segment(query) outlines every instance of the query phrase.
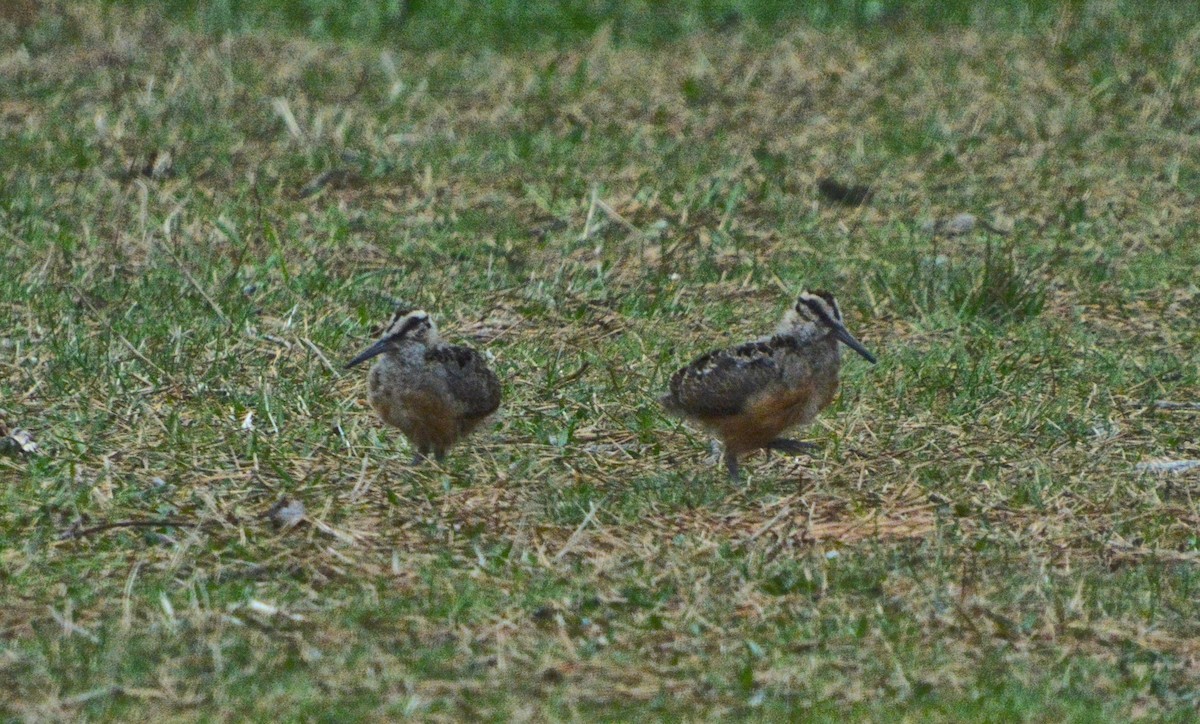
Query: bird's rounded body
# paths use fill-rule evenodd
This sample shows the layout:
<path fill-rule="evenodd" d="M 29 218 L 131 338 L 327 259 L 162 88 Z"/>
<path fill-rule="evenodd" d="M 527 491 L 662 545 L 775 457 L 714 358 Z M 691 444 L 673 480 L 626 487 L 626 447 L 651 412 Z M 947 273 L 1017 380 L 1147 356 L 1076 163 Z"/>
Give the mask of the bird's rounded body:
<path fill-rule="evenodd" d="M 835 300 L 825 293 L 805 294 L 782 322 L 776 334 L 746 344 L 705 354 L 675 373 L 670 380 L 670 392 L 660 400 L 669 412 L 686 418 L 720 438 L 725 446 L 725 461 L 732 477 L 737 478 L 738 457 L 762 448 L 793 452 L 807 449 L 812 445 L 779 438 L 786 429 L 811 423 L 820 411 L 830 404 L 838 391 L 841 360 L 839 342 L 849 344 L 871 361 L 875 360 L 844 328 Z"/>
<path fill-rule="evenodd" d="M 399 312 L 380 342 L 350 364 L 354 364 L 374 356 L 378 357 L 368 376 L 368 401 L 384 422 L 400 430 L 416 450 L 416 460 L 431 454 L 440 460 L 449 448 L 475 429 L 497 410 L 500 402 L 500 383 L 482 356 L 472 348 L 446 344 L 437 336 L 436 329 L 425 315 L 424 321 L 414 326 Z M 403 312 L 410 317 L 424 312 Z"/>

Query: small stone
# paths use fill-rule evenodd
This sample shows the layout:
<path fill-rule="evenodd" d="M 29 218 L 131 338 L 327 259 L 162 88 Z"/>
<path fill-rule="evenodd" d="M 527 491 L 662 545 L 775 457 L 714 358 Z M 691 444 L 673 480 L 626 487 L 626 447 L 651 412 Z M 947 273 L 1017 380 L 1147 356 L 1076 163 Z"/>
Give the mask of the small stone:
<path fill-rule="evenodd" d="M 283 528 L 291 528 L 303 521 L 306 513 L 305 506 L 299 501 L 288 498 L 283 498 L 274 505 L 265 515 L 277 526 Z"/>
<path fill-rule="evenodd" d="M 19 428 L 13 428 L 7 435 L 0 439 L 0 453 L 12 453 L 35 454 L 39 451 L 39 447 L 28 432 Z"/>
<path fill-rule="evenodd" d="M 1135 466 L 1138 471 L 1163 474 L 1164 473 L 1182 473 L 1200 467 L 1200 460 L 1178 460 L 1174 461 L 1157 461 L 1141 463 Z"/>
<path fill-rule="evenodd" d="M 961 235 L 968 233 L 975 228 L 977 220 L 975 216 L 969 213 L 961 213 L 943 222 L 941 229 L 942 233 L 951 236 Z"/>

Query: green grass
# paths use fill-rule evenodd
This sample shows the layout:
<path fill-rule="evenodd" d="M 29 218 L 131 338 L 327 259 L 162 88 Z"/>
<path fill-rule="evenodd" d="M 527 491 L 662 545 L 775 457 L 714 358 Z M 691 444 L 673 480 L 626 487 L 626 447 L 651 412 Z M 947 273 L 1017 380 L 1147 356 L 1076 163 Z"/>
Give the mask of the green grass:
<path fill-rule="evenodd" d="M 4 717 L 123 719 L 140 717 L 448 718 L 1054 720 L 1191 720 L 1197 711 L 1198 474 L 1139 474 L 1143 460 L 1198 458 L 1194 411 L 1155 409 L 1155 401 L 1200 402 L 1200 294 L 1194 106 L 1200 91 L 1194 11 L 1099 4 L 954 6 L 943 24 L 921 3 L 890 20 L 890 4 L 684 3 L 668 31 L 646 29 L 640 4 L 475 5 L 432 30 L 433 7 L 415 2 L 393 39 L 365 2 L 314 26 L 325 6 L 178 4 L 156 14 L 112 4 L 78 7 L 0 36 L 0 325 L 0 435 L 27 429 L 40 450 L 0 454 L 0 664 Z M 846 359 L 840 397 L 803 436 L 822 445 L 813 459 L 749 458 L 743 487 L 729 484 L 702 434 L 666 417 L 654 403 L 671 371 L 705 350 L 766 333 L 803 286 L 834 289 L 852 330 L 881 360 Z M 398 300 L 430 309 L 448 337 L 484 348 L 504 382 L 503 416 L 437 466 L 408 468 L 409 449 L 366 407 L 363 372 L 341 370 Z M 873 186 L 870 206 L 831 206 L 815 190 L 825 175 Z M 1004 231 L 933 237 L 923 226 L 965 211 Z M 304 503 L 306 522 L 278 531 L 264 516 L 284 496 Z M 527 40 L 517 31 L 536 22 L 548 36 Z"/>
<path fill-rule="evenodd" d="M 303 34 L 316 39 L 377 42 L 416 50 L 494 48 L 520 51 L 532 48 L 570 47 L 605 31 L 618 42 L 655 46 L 680 40 L 699 32 L 740 35 L 759 41 L 774 37 L 778 29 L 806 25 L 817 28 L 888 34 L 900 28 L 912 31 L 959 31 L 968 27 L 1003 32 L 1061 32 L 1065 23 L 1069 32 L 1060 52 L 1068 60 L 1143 44 L 1160 47 L 1170 43 L 1180 22 L 1196 22 L 1200 11 L 1185 3 L 1146 4 L 1123 0 L 1115 3 L 1073 2 L 1066 5 L 1046 0 L 999 0 L 984 3 L 967 0 L 811 0 L 784 3 L 779 0 L 629 0 L 565 0 L 553 2 L 522 2 L 518 0 L 301 0 L 103 0 L 106 8 L 142 7 L 198 31 L 215 34 L 268 31 Z M 1130 19 L 1141 32 L 1132 39 L 1126 31 Z"/>

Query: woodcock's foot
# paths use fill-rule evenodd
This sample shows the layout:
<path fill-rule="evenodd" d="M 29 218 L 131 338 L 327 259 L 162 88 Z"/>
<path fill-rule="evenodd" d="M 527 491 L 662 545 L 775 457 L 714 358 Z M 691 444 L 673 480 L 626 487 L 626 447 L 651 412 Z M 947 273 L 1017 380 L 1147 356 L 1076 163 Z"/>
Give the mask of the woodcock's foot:
<path fill-rule="evenodd" d="M 725 465 L 728 471 L 731 481 L 738 484 L 740 481 L 739 467 L 737 457 L 733 452 L 726 451 L 724 458 Z"/>
<path fill-rule="evenodd" d="M 415 467 L 422 464 L 432 456 L 438 463 L 444 462 L 446 451 L 442 450 L 437 450 L 421 449 L 415 453 L 409 465 Z"/>
<path fill-rule="evenodd" d="M 819 446 L 813 443 L 789 439 L 779 438 L 768 443 L 765 447 L 769 460 L 769 453 L 773 450 L 792 455 L 808 455 L 818 450 Z M 740 471 L 737 456 L 727 451 L 724 456 L 724 462 L 732 482 L 740 482 Z"/>
<path fill-rule="evenodd" d="M 818 450 L 819 446 L 813 443 L 781 438 L 770 441 L 765 448 L 769 451 L 773 450 L 792 455 L 810 454 Z"/>

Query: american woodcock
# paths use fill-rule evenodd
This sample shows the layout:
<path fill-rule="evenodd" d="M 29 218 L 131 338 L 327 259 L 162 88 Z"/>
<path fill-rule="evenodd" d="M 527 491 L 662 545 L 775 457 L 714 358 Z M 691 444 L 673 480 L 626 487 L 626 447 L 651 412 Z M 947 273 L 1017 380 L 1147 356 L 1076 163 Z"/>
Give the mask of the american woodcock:
<path fill-rule="evenodd" d="M 500 383 L 481 355 L 472 348 L 447 344 L 440 339 L 435 324 L 424 310 L 397 309 L 379 340 L 348 363 L 347 369 L 378 356 L 368 376 L 368 400 L 384 422 L 399 429 L 416 450 L 413 463 L 418 463 L 430 454 L 440 461 L 449 448 L 472 431 L 500 406 Z"/>
<path fill-rule="evenodd" d="M 725 446 L 724 461 L 733 481 L 739 478 L 738 457 L 761 448 L 795 454 L 816 449 L 814 444 L 778 437 L 786 428 L 809 423 L 836 397 L 841 363 L 839 343 L 845 344 L 874 365 L 876 358 L 846 329 L 837 302 L 829 292 L 805 290 L 784 317 L 774 335 L 731 348 L 709 352 L 676 372 L 670 380 L 670 392 L 659 400 L 667 411 L 697 423 L 720 439 Z"/>

